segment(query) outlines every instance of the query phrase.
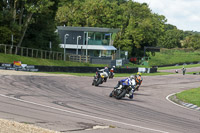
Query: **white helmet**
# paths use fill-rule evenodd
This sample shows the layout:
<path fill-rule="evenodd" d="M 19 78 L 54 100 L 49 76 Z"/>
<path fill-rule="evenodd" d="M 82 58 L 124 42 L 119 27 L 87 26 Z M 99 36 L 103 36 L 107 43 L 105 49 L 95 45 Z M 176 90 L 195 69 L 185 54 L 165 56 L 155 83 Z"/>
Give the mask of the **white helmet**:
<path fill-rule="evenodd" d="M 134 80 L 134 75 L 131 75 L 129 78 L 132 80 L 133 78 Z"/>

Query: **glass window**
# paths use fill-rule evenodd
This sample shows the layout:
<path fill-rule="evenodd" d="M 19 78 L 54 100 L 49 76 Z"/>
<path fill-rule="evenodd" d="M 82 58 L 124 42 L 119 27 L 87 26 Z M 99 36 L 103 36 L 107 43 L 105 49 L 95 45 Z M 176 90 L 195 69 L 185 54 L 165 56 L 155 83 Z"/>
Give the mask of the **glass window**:
<path fill-rule="evenodd" d="M 111 51 L 109 50 L 110 51 L 106 50 L 102 50 L 104 51 L 101 51 L 101 56 L 106 57 L 111 57 L 112 55 Z"/>
<path fill-rule="evenodd" d="M 89 37 L 88 41 L 88 45 L 109 45 L 110 43 L 110 37 L 111 33 L 107 33 L 97 32 L 88 32 L 88 37 Z M 85 43 L 86 41 L 86 33 L 85 35 Z"/>
<path fill-rule="evenodd" d="M 102 40 L 102 34 L 97 32 L 95 35 L 95 40 Z"/>

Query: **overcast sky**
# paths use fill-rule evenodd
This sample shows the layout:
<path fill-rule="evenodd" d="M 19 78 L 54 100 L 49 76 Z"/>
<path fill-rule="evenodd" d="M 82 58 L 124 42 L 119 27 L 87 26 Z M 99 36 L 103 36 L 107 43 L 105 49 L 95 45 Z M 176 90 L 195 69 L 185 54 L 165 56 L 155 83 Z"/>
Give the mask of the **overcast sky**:
<path fill-rule="evenodd" d="M 143 3 L 144 2 L 148 4 L 153 13 L 156 13 L 160 15 L 164 15 L 166 18 L 168 23 L 176 26 L 178 29 L 186 31 L 187 30 L 200 32 L 200 0 L 132 0 L 141 3 Z"/>

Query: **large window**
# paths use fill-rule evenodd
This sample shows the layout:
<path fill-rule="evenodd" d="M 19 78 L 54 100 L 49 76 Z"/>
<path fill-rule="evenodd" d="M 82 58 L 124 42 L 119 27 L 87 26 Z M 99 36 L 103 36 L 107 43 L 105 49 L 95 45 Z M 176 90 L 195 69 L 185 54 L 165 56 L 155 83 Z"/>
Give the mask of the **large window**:
<path fill-rule="evenodd" d="M 110 36 L 111 38 L 111 33 L 107 33 L 97 32 L 88 32 L 88 37 L 89 37 L 88 41 L 88 45 L 109 45 L 110 43 L 110 38 L 111 40 Z M 85 39 L 86 41 L 86 38 Z"/>
<path fill-rule="evenodd" d="M 104 51 L 101 51 L 101 56 L 106 57 L 111 57 L 112 55 L 111 51 L 109 50 L 110 51 L 106 50 L 102 50 Z"/>

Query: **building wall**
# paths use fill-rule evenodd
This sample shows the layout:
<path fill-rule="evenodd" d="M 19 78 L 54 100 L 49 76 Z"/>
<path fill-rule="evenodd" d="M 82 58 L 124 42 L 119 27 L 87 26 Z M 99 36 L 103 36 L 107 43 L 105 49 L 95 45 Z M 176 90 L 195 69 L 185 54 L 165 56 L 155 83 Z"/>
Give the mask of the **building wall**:
<path fill-rule="evenodd" d="M 81 36 L 81 39 L 79 39 L 78 44 L 83 44 L 84 36 L 84 32 L 82 31 L 72 31 L 58 30 L 58 32 L 61 42 L 61 44 L 64 44 L 64 38 L 65 34 L 68 34 L 69 35 L 66 40 L 66 44 L 77 44 L 77 36 Z"/>

